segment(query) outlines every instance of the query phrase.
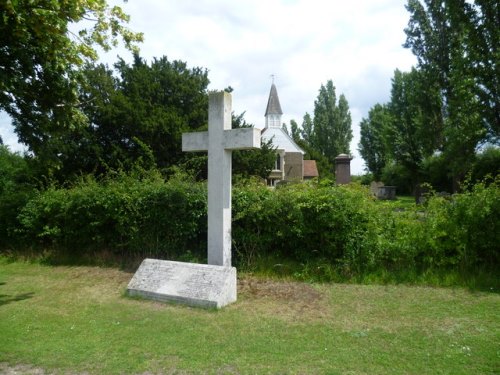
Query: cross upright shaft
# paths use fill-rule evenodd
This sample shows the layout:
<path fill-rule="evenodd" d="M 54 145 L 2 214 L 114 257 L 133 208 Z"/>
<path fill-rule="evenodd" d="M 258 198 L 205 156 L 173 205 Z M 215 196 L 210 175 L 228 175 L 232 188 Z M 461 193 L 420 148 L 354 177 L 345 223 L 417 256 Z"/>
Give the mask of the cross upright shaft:
<path fill-rule="evenodd" d="M 232 151 L 224 148 L 224 130 L 231 130 L 231 113 L 232 101 L 230 95 L 209 95 L 209 121 L 208 148 L 208 264 L 213 264 L 227 266 L 231 266 L 231 204 L 232 166 Z"/>
<path fill-rule="evenodd" d="M 260 130 L 252 128 L 231 129 L 231 94 L 222 91 L 209 94 L 209 132 L 187 133 L 182 136 L 182 151 L 208 151 L 208 264 L 231 267 L 231 188 L 232 150 L 260 148 Z"/>

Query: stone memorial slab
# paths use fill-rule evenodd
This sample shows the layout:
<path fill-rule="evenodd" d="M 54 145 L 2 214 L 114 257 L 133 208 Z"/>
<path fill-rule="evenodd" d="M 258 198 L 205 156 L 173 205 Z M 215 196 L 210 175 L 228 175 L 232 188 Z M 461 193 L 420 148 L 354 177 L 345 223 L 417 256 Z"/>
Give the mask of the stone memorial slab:
<path fill-rule="evenodd" d="M 127 289 L 128 295 L 141 297 L 166 302 L 174 302 L 198 307 L 211 308 L 219 308 L 236 301 L 237 292 L 236 287 L 236 269 L 232 267 L 159 260 L 153 259 L 145 259 L 129 283 Z"/>

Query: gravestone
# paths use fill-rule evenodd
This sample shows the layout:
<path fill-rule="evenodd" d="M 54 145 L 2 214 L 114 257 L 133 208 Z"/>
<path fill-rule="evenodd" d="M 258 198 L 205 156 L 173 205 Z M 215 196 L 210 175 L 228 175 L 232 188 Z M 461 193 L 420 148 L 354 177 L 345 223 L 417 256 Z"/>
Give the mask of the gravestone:
<path fill-rule="evenodd" d="M 171 301 L 194 306 L 219 308 L 236 301 L 236 270 L 231 264 L 231 155 L 233 150 L 260 148 L 260 130 L 252 128 L 231 129 L 231 94 L 224 92 L 214 92 L 209 94 L 209 109 L 208 132 L 187 133 L 182 135 L 182 151 L 208 151 L 208 265 L 149 259 L 144 260 L 127 287 L 128 295 L 164 301 Z"/>
<path fill-rule="evenodd" d="M 378 188 L 377 197 L 380 200 L 395 200 L 396 198 L 396 186 L 389 186 L 385 185 Z"/>
<path fill-rule="evenodd" d="M 380 181 L 372 181 L 370 185 L 370 190 L 371 194 L 375 197 L 379 196 L 378 195 L 379 188 L 383 187 L 384 185 L 384 183 Z"/>
<path fill-rule="evenodd" d="M 348 184 L 351 182 L 350 163 L 352 159 L 349 155 L 345 154 L 339 154 L 335 159 L 335 180 L 337 184 Z"/>

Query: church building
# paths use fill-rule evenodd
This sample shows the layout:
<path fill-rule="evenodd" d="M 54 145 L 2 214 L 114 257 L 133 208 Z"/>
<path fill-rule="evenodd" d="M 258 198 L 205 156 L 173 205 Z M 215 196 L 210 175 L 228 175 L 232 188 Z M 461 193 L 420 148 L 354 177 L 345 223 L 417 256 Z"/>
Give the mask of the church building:
<path fill-rule="evenodd" d="M 263 142 L 267 142 L 271 139 L 273 145 L 276 149 L 276 158 L 274 167 L 267 180 L 269 186 L 274 186 L 281 181 L 301 181 L 305 179 L 310 179 L 318 176 L 316 164 L 315 160 L 304 160 L 304 152 L 283 129 L 281 119 L 283 113 L 281 107 L 276 87 L 273 82 L 270 92 L 265 115 L 265 127 L 262 132 L 261 138 Z"/>

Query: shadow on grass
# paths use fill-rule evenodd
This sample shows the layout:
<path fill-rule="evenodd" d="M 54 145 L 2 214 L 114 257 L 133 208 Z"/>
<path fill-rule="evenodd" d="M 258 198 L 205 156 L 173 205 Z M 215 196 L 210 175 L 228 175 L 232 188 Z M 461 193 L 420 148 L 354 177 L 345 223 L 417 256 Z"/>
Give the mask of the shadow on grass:
<path fill-rule="evenodd" d="M 14 295 L 0 294 L 0 306 L 6 305 L 7 304 L 24 300 L 32 298 L 34 296 L 34 292 L 27 292 L 29 293 L 18 294 Z M 2 286 L 6 284 L 6 282 L 0 282 L 0 286 Z"/>
<path fill-rule="evenodd" d="M 25 293 L 14 295 L 12 295 L 0 294 L 0 306 L 6 305 L 10 303 L 17 302 L 32 298 L 34 296 L 34 292 L 27 292 L 29 293 Z M 4 285 L 6 283 L 0 283 L 0 285 Z"/>

